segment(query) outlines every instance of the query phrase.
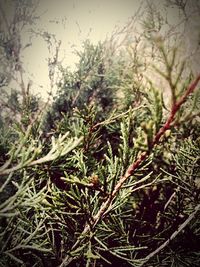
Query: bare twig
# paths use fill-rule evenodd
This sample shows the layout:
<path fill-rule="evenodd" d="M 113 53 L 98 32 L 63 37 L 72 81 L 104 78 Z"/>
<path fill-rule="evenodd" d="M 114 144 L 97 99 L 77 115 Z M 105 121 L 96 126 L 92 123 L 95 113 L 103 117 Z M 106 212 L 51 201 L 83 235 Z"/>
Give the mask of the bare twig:
<path fill-rule="evenodd" d="M 153 257 L 157 254 L 169 244 L 171 240 L 172 241 L 186 226 L 187 226 L 195 216 L 196 214 L 200 209 L 200 204 L 196 206 L 194 210 L 189 216 L 178 228 L 170 237 L 169 239 L 168 239 L 160 246 L 155 250 L 152 252 L 147 256 L 146 257 L 143 262 L 141 266 L 142 266 L 147 262 Z"/>

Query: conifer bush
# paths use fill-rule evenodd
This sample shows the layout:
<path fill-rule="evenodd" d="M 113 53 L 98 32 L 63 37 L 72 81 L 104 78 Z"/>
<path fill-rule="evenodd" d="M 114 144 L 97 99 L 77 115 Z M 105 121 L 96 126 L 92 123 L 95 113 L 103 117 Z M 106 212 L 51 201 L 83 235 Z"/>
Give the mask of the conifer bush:
<path fill-rule="evenodd" d="M 198 112 L 200 76 L 194 77 L 190 76 L 187 82 L 183 83 L 182 69 L 177 70 L 174 49 L 171 53 L 166 50 L 164 42 L 157 43 L 157 48 L 163 60 L 165 69 L 159 72 L 169 85 L 171 92 L 171 101 L 169 106 L 165 105 L 162 88 L 156 88 L 150 79 L 136 88 L 136 84 L 132 84 L 133 95 L 129 95 L 131 100 L 127 102 L 127 95 L 122 91 L 134 82 L 130 78 L 130 68 L 122 75 L 125 62 L 118 66 L 120 58 L 116 58 L 117 63 L 105 57 L 106 51 L 102 43 L 96 46 L 86 42 L 80 60 L 77 71 L 71 72 L 63 70 L 63 77 L 60 82 L 58 95 L 46 113 L 37 112 L 29 123 L 22 119 L 23 127 L 9 126 L 14 138 L 11 144 L 9 138 L 1 141 L 1 189 L 0 219 L 1 225 L 1 266 L 181 266 L 199 266 L 200 262 L 199 240 L 200 241 L 199 205 L 200 190 L 199 183 L 200 163 L 199 116 Z"/>
<path fill-rule="evenodd" d="M 200 139 L 199 114 L 200 94 L 199 85 L 200 75 L 194 74 L 185 62 L 181 62 L 179 48 L 176 43 L 153 33 L 158 32 L 163 24 L 163 19 L 150 8 L 146 20 L 143 21 L 144 33 L 136 38 L 135 45 L 129 40 L 116 49 L 115 38 L 94 45 L 87 40 L 83 45 L 83 49 L 75 52 L 80 57 L 75 70 L 71 71 L 63 66 L 58 65 L 61 77 L 56 85 L 58 89 L 57 94 L 52 103 L 43 104 L 35 97 L 23 90 L 22 98 L 14 89 L 7 97 L 5 107 L 16 112 L 8 123 L 9 112 L 0 112 L 0 266 L 54 267 L 75 266 L 119 266 L 150 267 L 169 266 L 173 267 L 200 266 Z M 155 77 L 159 77 L 163 82 L 160 88 L 155 81 Z"/>

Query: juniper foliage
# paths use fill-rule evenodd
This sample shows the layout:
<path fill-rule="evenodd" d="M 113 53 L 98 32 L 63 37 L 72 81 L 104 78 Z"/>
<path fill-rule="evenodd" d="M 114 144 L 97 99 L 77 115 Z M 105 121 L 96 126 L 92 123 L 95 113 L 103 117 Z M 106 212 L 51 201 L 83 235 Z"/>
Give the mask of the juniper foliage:
<path fill-rule="evenodd" d="M 171 106 L 166 109 L 162 94 L 150 81 L 141 89 L 139 105 L 138 100 L 127 103 L 116 89 L 117 84 L 123 92 L 121 85 L 130 84 L 130 76 L 126 75 L 123 81 L 120 80 L 120 69 L 113 63 L 108 64 L 103 45 L 93 46 L 87 43 L 84 51 L 80 56 L 79 69 L 73 73 L 65 72 L 60 85 L 60 93 L 46 115 L 37 114 L 33 122 L 25 125 L 26 132 L 14 124 L 10 126 L 13 136 L 13 143 L 1 140 L 1 189 L 0 219 L 1 225 L 1 266 L 117 266 L 178 266 L 199 266 L 199 256 L 200 226 L 198 217 L 200 192 L 199 185 L 200 153 L 199 149 L 198 104 L 199 100 L 198 85 L 199 77 L 183 85 L 174 71 L 175 61 L 165 50 L 164 42 L 158 46 L 166 68 L 161 74 L 169 84 L 171 91 Z M 138 89 L 134 97 L 138 97 Z M 193 102 L 192 108 L 188 103 Z"/>
<path fill-rule="evenodd" d="M 53 102 L 43 111 L 36 97 L 23 95 L 23 104 L 19 101 L 17 92 L 13 91 L 6 104 L 19 111 L 21 115 L 18 123 L 15 119 L 6 123 L 5 117 L 1 118 L 0 129 L 1 135 L 0 150 L 0 266 L 35 266 L 39 267 L 90 266 L 200 266 L 200 224 L 199 217 L 200 203 L 200 169 L 199 108 L 200 98 L 199 83 L 200 77 L 187 70 L 187 64 L 178 60 L 179 51 L 175 43 L 169 43 L 160 36 L 153 37 L 152 33 L 158 32 L 164 23 L 161 16 L 150 8 L 146 21 L 142 24 L 146 31 L 136 40 L 135 47 L 131 42 L 124 48 L 117 50 L 108 47 L 107 42 L 94 45 L 86 41 L 81 52 L 76 51 L 80 59 L 74 72 L 59 66 L 62 76 L 58 84 L 58 93 Z M 143 37 L 147 41 L 151 51 L 157 58 L 151 57 L 151 62 L 146 62 L 138 47 Z M 165 82 L 164 88 L 158 88 L 153 78 L 154 75 L 159 75 Z M 169 88 L 170 103 L 165 102 L 166 88 Z M 148 76 L 148 64 L 152 66 L 153 72 Z"/>

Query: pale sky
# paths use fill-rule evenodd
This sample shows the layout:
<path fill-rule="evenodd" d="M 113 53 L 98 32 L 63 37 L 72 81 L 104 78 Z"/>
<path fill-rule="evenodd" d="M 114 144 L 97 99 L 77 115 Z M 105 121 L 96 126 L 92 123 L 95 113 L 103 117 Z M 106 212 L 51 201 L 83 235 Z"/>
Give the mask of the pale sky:
<path fill-rule="evenodd" d="M 61 40 L 61 45 L 59 54 L 65 66 L 69 66 L 73 69 L 74 65 L 77 61 L 77 58 L 73 52 L 74 49 L 81 49 L 82 42 L 88 38 L 94 44 L 100 41 L 102 41 L 112 33 L 116 26 L 123 26 L 131 16 L 133 16 L 140 5 L 144 1 L 138 0 L 109 0 L 111 1 L 102 0 L 98 1 L 94 0 L 62 0 L 52 1 L 42 0 L 37 10 L 38 14 L 43 14 L 34 27 L 34 31 L 47 31 L 55 35 L 57 40 Z M 47 45 L 42 38 L 38 37 L 31 40 L 32 45 L 23 51 L 23 62 L 29 77 L 33 80 L 32 91 L 41 93 L 43 97 L 47 97 L 47 92 L 50 88 L 48 76 L 47 62 L 48 54 Z M 29 42 L 30 33 L 26 30 L 23 34 L 24 43 Z"/>
<path fill-rule="evenodd" d="M 77 0 L 41 0 L 36 12 L 40 17 L 40 18 L 32 28 L 36 32 L 46 31 L 52 34 L 55 34 L 56 39 L 61 41 L 61 44 L 59 52 L 59 59 L 63 60 L 62 64 L 67 67 L 68 66 L 73 69 L 77 59 L 73 52 L 74 49 L 80 50 L 82 42 L 88 38 L 94 44 L 110 36 L 116 26 L 121 27 L 126 24 L 129 19 L 133 16 L 144 1 L 140 0 Z M 23 62 L 26 73 L 27 82 L 33 80 L 32 89 L 34 93 L 39 93 L 43 98 L 47 98 L 47 93 L 50 89 L 50 84 L 48 76 L 47 60 L 49 56 L 47 45 L 43 38 L 34 36 L 31 40 L 32 45 L 25 49 L 23 53 Z M 167 15 L 170 22 L 175 25 L 180 19 L 177 9 L 169 7 Z M 22 35 L 24 43 L 25 44 L 30 42 L 30 29 L 25 28 L 25 30 Z M 153 0 L 158 10 L 162 12 L 163 4 L 164 0 Z M 190 40 L 185 40 L 191 44 Z M 195 35 L 193 33 L 190 39 Z M 188 0 L 192 2 L 194 0 Z"/>

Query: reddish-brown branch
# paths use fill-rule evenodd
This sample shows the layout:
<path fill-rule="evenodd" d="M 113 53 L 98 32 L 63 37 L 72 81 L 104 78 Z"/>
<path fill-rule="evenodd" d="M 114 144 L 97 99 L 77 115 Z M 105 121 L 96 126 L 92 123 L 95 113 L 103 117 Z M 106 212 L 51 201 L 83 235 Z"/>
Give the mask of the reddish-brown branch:
<path fill-rule="evenodd" d="M 93 226 L 95 226 L 104 214 L 119 191 L 125 182 L 144 161 L 150 153 L 153 148 L 159 143 L 161 136 L 163 136 L 166 131 L 170 128 L 177 112 L 190 94 L 194 91 L 197 85 L 200 80 L 200 73 L 197 78 L 195 80 L 187 89 L 182 97 L 174 103 L 168 118 L 164 125 L 163 125 L 155 136 L 152 143 L 151 150 L 142 153 L 136 161 L 129 166 L 125 173 L 120 179 L 116 185 L 113 191 L 106 201 L 103 203 L 100 209 L 97 214 L 93 217 L 93 222 L 94 222 Z"/>
<path fill-rule="evenodd" d="M 125 182 L 144 161 L 150 153 L 153 148 L 159 143 L 161 136 L 163 136 L 166 131 L 170 128 L 177 112 L 180 108 L 182 104 L 186 101 L 188 95 L 192 93 L 196 87 L 200 79 L 200 73 L 197 78 L 195 80 L 186 90 L 183 96 L 178 100 L 174 104 L 171 110 L 169 117 L 165 123 L 160 129 L 153 140 L 151 148 L 152 149 L 145 152 L 143 152 L 137 160 L 129 166 L 125 173 L 120 179 L 116 185 L 113 191 L 107 199 L 102 205 L 100 209 L 97 213 L 93 218 L 93 227 L 95 226 L 104 214 L 109 207 L 115 197 Z M 90 226 L 86 226 L 84 232 L 85 233 L 89 230 Z"/>
<path fill-rule="evenodd" d="M 173 121 L 177 112 L 185 101 L 186 101 L 187 97 L 194 91 L 197 85 L 200 80 L 200 74 L 199 74 L 193 83 L 188 87 L 183 96 L 179 97 L 181 98 L 175 102 L 171 110 L 169 117 L 163 127 L 161 128 L 160 129 L 156 135 L 153 141 L 153 146 L 155 146 L 159 141 L 161 136 L 170 128 Z"/>
<path fill-rule="evenodd" d="M 99 221 L 104 215 L 108 210 L 113 200 L 117 194 L 120 190 L 122 186 L 125 182 L 139 167 L 145 160 L 155 146 L 159 143 L 161 136 L 163 136 L 166 131 L 171 127 L 173 121 L 174 121 L 176 113 L 177 113 L 182 105 L 186 100 L 189 95 L 194 91 L 197 85 L 200 80 L 200 73 L 195 80 L 187 89 L 182 97 L 178 100 L 174 102 L 171 111 L 167 120 L 164 125 L 163 125 L 155 136 L 153 140 L 152 144 L 149 150 L 145 152 L 142 153 L 136 161 L 129 166 L 125 173 L 120 179 L 116 185 L 112 193 L 108 196 L 107 200 L 103 203 L 98 212 L 93 217 L 92 221 L 92 225 L 86 224 L 83 233 L 83 235 L 87 234 L 90 230 L 92 228 L 94 228 Z M 69 256 L 63 260 L 63 261 L 60 267 L 64 267 L 71 260 Z M 79 240 L 77 240 L 72 249 L 75 249 L 79 244 Z"/>

